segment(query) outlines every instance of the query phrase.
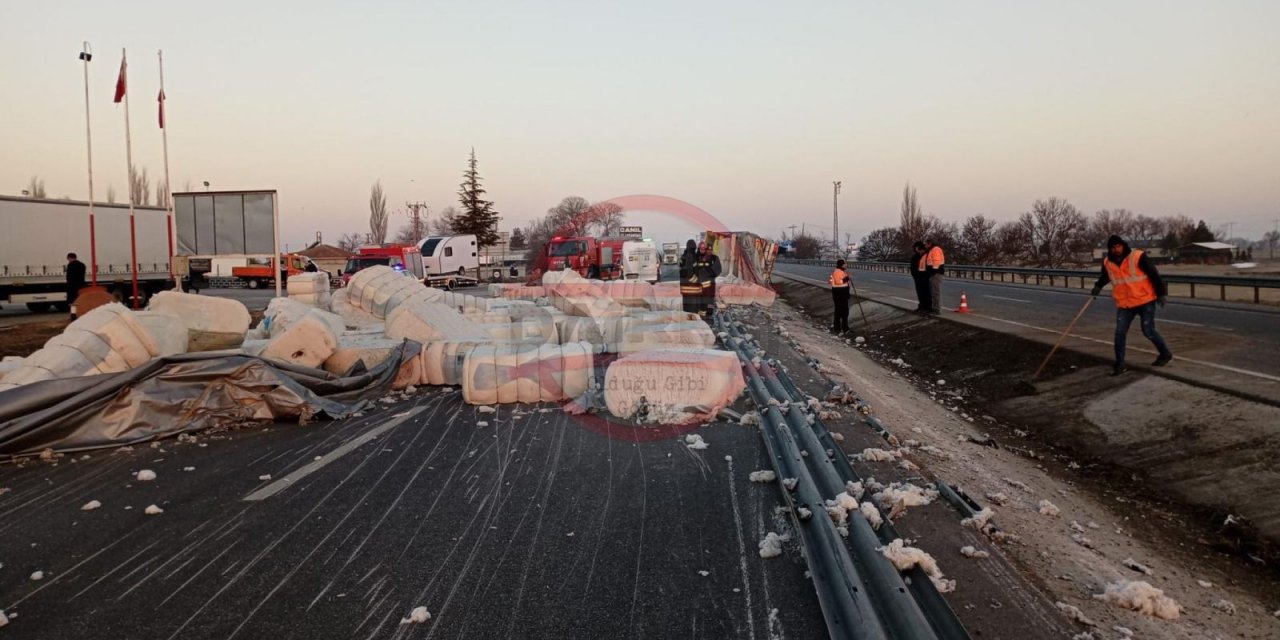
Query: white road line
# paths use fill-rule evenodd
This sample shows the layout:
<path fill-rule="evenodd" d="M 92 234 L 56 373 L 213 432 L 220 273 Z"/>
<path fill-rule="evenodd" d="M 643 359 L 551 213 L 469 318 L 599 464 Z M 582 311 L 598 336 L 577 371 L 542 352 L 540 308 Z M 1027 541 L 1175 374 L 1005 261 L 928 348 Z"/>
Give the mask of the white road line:
<path fill-rule="evenodd" d="M 368 430 L 329 453 L 322 456 L 320 460 L 316 460 L 298 469 L 284 477 L 253 492 L 241 499 L 247 501 L 260 501 L 270 497 L 296 483 L 307 476 L 321 469 L 337 459 L 424 411 L 427 407 L 421 406 L 410 410 L 377 427 Z"/>
<path fill-rule="evenodd" d="M 918 303 L 918 301 L 904 298 L 896 296 L 887 296 L 890 297 L 890 298 L 910 303 Z"/>
<path fill-rule="evenodd" d="M 1022 303 L 1032 303 L 1028 300 L 1001 296 L 988 294 L 980 294 L 984 296 L 982 297 L 1004 300 L 1017 302 Z"/>
<path fill-rule="evenodd" d="M 879 279 L 875 279 L 873 278 L 871 279 L 873 282 L 884 283 L 888 284 L 888 281 Z"/>
<path fill-rule="evenodd" d="M 1196 327 L 1205 327 L 1205 325 L 1196 323 L 1186 322 L 1167 319 L 1158 319 L 1157 322 L 1162 322 L 1182 325 Z"/>

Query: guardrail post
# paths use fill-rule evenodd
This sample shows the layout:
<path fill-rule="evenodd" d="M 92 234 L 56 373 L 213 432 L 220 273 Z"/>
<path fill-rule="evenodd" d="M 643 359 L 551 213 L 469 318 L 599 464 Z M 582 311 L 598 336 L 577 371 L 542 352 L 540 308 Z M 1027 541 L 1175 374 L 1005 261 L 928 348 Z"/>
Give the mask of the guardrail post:
<path fill-rule="evenodd" d="M 1254 304 L 1260 304 L 1260 288 L 1255 285 L 1254 288 Z"/>
<path fill-rule="evenodd" d="M 1193 300 L 1196 297 L 1195 294 L 1196 289 L 1195 284 L 1195 282 L 1191 282 L 1190 285 L 1190 296 Z"/>
<path fill-rule="evenodd" d="M 1223 285 L 1220 285 L 1220 298 L 1221 302 L 1226 300 L 1225 295 L 1226 284 Z"/>

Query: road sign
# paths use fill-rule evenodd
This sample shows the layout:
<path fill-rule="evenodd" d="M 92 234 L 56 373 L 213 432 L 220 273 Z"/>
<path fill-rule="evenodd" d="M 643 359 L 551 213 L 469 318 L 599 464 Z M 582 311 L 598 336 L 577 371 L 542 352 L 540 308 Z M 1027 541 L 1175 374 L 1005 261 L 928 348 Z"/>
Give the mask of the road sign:
<path fill-rule="evenodd" d="M 626 237 L 643 238 L 643 231 L 642 226 L 621 226 L 618 234 L 622 237 Z"/>

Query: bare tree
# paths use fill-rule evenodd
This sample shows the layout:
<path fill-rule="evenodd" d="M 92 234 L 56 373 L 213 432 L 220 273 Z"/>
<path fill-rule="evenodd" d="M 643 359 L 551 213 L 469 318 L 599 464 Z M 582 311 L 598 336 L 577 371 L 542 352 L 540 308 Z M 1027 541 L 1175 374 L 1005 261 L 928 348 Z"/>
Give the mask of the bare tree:
<path fill-rule="evenodd" d="M 129 172 L 130 188 L 130 201 L 136 206 L 140 206 L 149 205 L 151 198 L 151 184 L 145 166 L 140 170 L 135 167 L 131 167 Z"/>
<path fill-rule="evenodd" d="M 924 238 L 926 234 L 926 223 L 918 199 L 916 188 L 908 182 L 904 186 L 900 212 L 900 241 L 913 242 Z"/>
<path fill-rule="evenodd" d="M 407 245 L 416 244 L 428 236 L 427 229 L 427 223 L 424 218 L 419 218 L 416 230 L 414 220 L 411 219 L 403 224 L 397 231 L 395 236 L 393 242 L 397 244 Z"/>
<path fill-rule="evenodd" d="M 1033 262 L 1044 267 L 1058 267 L 1075 260 L 1077 256 L 1091 248 L 1088 223 L 1085 217 L 1065 199 L 1051 197 L 1044 200 L 1038 200 L 1033 204 L 1032 211 L 1022 214 L 1018 221 L 1030 239 L 1028 257 Z"/>
<path fill-rule="evenodd" d="M 1132 212 L 1126 209 L 1120 208 L 1118 209 L 1105 209 L 1097 211 L 1091 221 L 1091 238 L 1094 244 L 1101 244 L 1111 235 L 1119 235 L 1126 238 L 1133 238 L 1136 222 L 1136 217 Z"/>
<path fill-rule="evenodd" d="M 791 241 L 791 250 L 790 254 L 797 259 L 810 259 L 819 257 L 822 247 L 827 244 L 823 239 L 806 233 L 802 233 L 793 237 Z"/>
<path fill-rule="evenodd" d="M 1262 244 L 1269 249 L 1269 259 L 1274 259 L 1275 255 L 1274 252 L 1277 244 L 1280 244 L 1280 231 L 1274 230 L 1263 235 Z"/>
<path fill-rule="evenodd" d="M 339 238 L 337 246 L 344 251 L 351 253 L 356 252 L 360 246 L 364 243 L 366 236 L 360 233 L 348 233 L 343 235 Z"/>
<path fill-rule="evenodd" d="M 615 236 L 619 234 L 624 218 L 623 208 L 612 202 L 605 201 L 593 204 L 587 214 L 591 220 L 588 226 L 588 230 L 602 237 Z"/>
<path fill-rule="evenodd" d="M 38 176 L 32 176 L 27 186 L 27 195 L 31 198 L 44 199 L 47 197 L 47 193 L 44 180 Z"/>
<path fill-rule="evenodd" d="M 155 202 L 156 206 L 167 208 L 169 203 L 170 193 L 168 183 L 161 179 L 156 185 L 155 196 Z"/>
<path fill-rule="evenodd" d="M 369 224 L 372 243 L 379 244 L 384 243 L 387 235 L 388 214 L 386 204 L 386 197 L 380 179 L 373 184 L 370 191 L 370 209 Z"/>
<path fill-rule="evenodd" d="M 988 265 L 999 264 L 1001 249 L 995 232 L 996 224 L 994 220 L 988 219 L 983 215 L 975 215 L 966 220 L 960 232 L 954 253 L 955 262 L 963 264 Z"/>
<path fill-rule="evenodd" d="M 994 233 L 999 246 L 1002 263 L 1023 264 L 1026 256 L 1030 254 L 1031 237 L 1028 232 L 1019 221 L 1004 222 L 997 226 Z"/>
<path fill-rule="evenodd" d="M 113 185 L 109 185 L 107 191 L 106 195 L 106 199 L 107 203 L 114 204 L 117 200 L 117 196 L 116 191 Z"/>
<path fill-rule="evenodd" d="M 454 206 L 449 206 L 440 212 L 435 219 L 430 222 L 430 228 L 432 233 L 436 235 L 451 235 L 455 233 L 455 229 L 458 216 L 458 210 Z"/>
<path fill-rule="evenodd" d="M 858 260 L 888 262 L 907 258 L 901 253 L 902 237 L 902 232 L 900 228 L 886 227 L 874 231 L 862 239 L 858 252 Z"/>

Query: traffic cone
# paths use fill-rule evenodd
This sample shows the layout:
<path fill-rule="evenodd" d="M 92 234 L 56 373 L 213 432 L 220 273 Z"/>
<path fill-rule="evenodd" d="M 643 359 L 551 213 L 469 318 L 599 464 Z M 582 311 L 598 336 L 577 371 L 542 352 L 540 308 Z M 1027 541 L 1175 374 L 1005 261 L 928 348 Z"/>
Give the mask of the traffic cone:
<path fill-rule="evenodd" d="M 967 296 L 962 292 L 960 304 L 959 308 L 957 310 L 958 313 L 965 313 L 963 314 L 972 313 L 967 303 Z"/>

